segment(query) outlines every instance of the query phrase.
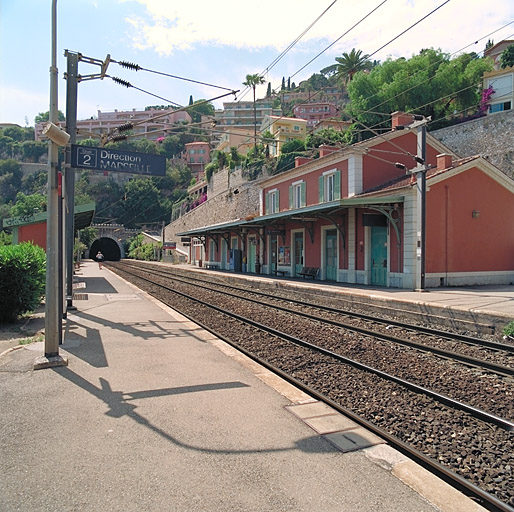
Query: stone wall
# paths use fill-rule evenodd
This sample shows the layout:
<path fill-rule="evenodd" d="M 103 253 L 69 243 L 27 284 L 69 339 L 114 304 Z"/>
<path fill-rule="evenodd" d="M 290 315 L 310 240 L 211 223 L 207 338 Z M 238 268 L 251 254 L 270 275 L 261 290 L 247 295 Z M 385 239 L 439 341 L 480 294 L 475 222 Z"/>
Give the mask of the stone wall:
<path fill-rule="evenodd" d="M 165 227 L 165 241 L 177 241 L 177 246 L 181 247 L 178 233 L 201 227 L 244 219 L 249 216 L 259 215 L 260 201 L 260 190 L 255 181 L 248 182 L 242 175 L 241 170 L 229 171 L 225 169 L 214 174 L 208 185 L 207 195 L 208 200 Z"/>
<path fill-rule="evenodd" d="M 479 155 L 483 157 L 510 177 L 514 179 L 514 146 L 512 142 L 514 138 L 514 110 L 491 114 L 481 118 L 430 132 L 430 134 L 454 151 L 461 157 Z"/>

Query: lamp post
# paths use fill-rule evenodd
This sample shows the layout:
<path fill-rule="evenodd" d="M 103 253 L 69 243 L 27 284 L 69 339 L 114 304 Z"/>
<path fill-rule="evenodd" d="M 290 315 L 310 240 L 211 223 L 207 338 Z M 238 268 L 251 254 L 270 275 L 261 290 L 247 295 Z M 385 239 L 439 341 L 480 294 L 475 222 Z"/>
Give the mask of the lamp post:
<path fill-rule="evenodd" d="M 45 337 L 44 356 L 37 358 L 34 364 L 34 369 L 44 368 L 67 365 L 67 359 L 59 356 L 59 342 L 62 330 L 62 322 L 59 297 L 62 292 L 59 286 L 59 260 L 60 256 L 58 248 L 59 240 L 58 203 L 59 199 L 58 192 L 58 146 L 67 144 L 68 135 L 57 127 L 58 113 L 57 75 L 58 75 L 56 50 L 57 40 L 56 34 L 57 16 L 57 0 L 52 0 L 52 34 L 50 80 L 50 101 L 49 122 L 42 133 L 49 135 L 49 167 L 48 172 L 46 258 L 45 323 Z"/>

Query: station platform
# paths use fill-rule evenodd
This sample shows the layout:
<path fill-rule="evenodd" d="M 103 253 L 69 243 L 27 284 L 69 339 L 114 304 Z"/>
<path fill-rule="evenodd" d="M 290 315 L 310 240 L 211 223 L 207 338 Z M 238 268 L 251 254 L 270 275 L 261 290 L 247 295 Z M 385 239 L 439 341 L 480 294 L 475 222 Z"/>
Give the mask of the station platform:
<path fill-rule="evenodd" d="M 0 510 L 60 511 L 243 512 L 431 512 L 435 511 L 472 512 L 484 509 L 391 448 L 383 441 L 256 364 L 220 340 L 104 268 L 86 260 L 77 275 L 82 297 L 73 301 L 77 311 L 68 312 L 60 354 L 68 360 L 68 366 L 33 370 L 34 361 L 44 353 L 44 342 L 12 348 L 0 354 L 1 443 L 0 454 Z"/>

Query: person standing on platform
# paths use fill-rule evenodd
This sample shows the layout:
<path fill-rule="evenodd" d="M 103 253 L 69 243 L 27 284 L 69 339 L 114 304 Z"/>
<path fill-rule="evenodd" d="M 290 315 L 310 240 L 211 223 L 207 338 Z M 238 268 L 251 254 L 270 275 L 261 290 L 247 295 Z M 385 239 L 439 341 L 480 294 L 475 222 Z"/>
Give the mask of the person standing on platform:
<path fill-rule="evenodd" d="M 102 268 L 102 263 L 104 259 L 104 257 L 103 255 L 99 250 L 96 256 L 96 260 L 98 261 L 100 271 Z"/>

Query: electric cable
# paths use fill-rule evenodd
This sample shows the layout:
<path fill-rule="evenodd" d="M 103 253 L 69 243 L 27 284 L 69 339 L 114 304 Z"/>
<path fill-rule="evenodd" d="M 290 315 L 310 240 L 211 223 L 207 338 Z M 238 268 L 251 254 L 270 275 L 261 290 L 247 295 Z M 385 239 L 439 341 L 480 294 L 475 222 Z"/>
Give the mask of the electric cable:
<path fill-rule="evenodd" d="M 188 78 L 182 77 L 159 71 L 153 70 L 139 66 L 138 64 L 130 63 L 126 61 L 119 61 L 111 60 L 111 62 L 115 62 L 121 66 L 127 69 L 131 69 L 137 71 L 141 70 L 160 75 L 189 82 L 207 86 L 224 90 L 232 92 L 232 89 L 217 85 Z"/>
<path fill-rule="evenodd" d="M 334 41 L 327 47 L 319 53 L 302 67 L 292 75 L 288 78 L 292 78 L 298 74 L 315 60 L 329 49 L 334 45 L 341 39 L 361 23 L 377 10 L 389 0 L 384 0 L 351 27 L 346 31 L 338 38 Z"/>

